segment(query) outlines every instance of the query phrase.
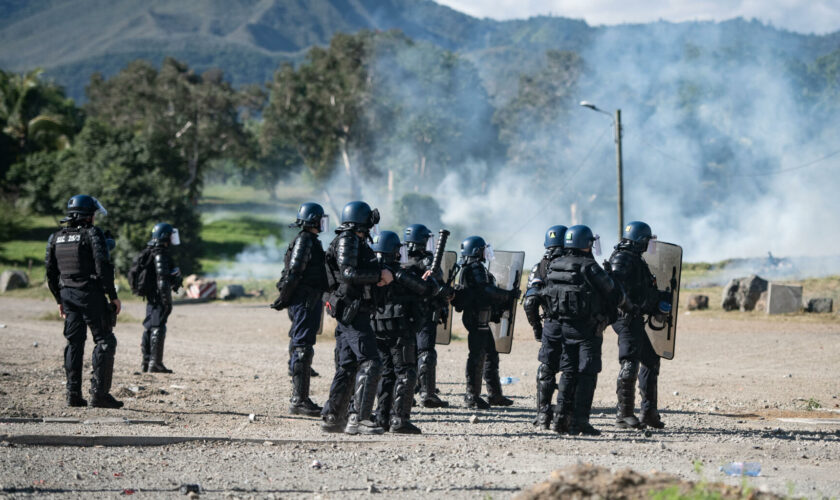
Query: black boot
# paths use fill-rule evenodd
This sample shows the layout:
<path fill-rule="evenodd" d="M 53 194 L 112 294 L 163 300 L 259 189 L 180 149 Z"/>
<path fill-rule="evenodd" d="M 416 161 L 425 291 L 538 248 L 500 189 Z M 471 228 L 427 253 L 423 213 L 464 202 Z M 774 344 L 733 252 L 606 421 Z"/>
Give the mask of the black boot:
<path fill-rule="evenodd" d="M 302 415 L 316 417 L 320 416 L 322 408 L 311 401 L 309 396 L 310 386 L 310 368 L 314 354 L 314 350 L 310 347 L 299 347 L 295 349 L 297 357 L 293 372 L 292 383 L 293 392 L 290 402 L 289 413 L 296 415 Z"/>
<path fill-rule="evenodd" d="M 622 360 L 620 369 L 617 380 L 617 391 L 616 389 L 617 398 L 616 425 L 620 428 L 627 429 L 629 428 L 640 429 L 642 425 L 634 414 L 635 400 L 635 384 L 638 371 L 638 362 L 629 360 Z"/>
<path fill-rule="evenodd" d="M 552 430 L 560 434 L 565 434 L 569 432 L 569 428 L 571 424 L 575 393 L 576 381 L 573 375 L 568 372 L 563 372 L 559 379 L 557 399 L 557 404 L 552 422 Z"/>
<path fill-rule="evenodd" d="M 552 421 L 553 413 L 551 404 L 555 385 L 555 373 L 551 370 L 549 366 L 543 363 L 539 366 L 536 379 L 537 381 L 537 414 L 534 425 L 545 430 L 549 429 Z"/>
<path fill-rule="evenodd" d="M 142 356 L 141 371 L 144 373 L 148 372 L 150 359 L 150 343 L 151 329 L 144 329 L 141 339 L 141 350 Z"/>
<path fill-rule="evenodd" d="M 66 392 L 66 402 L 68 407 L 84 407 L 88 405 L 88 402 L 82 396 L 81 392 Z"/>
<path fill-rule="evenodd" d="M 377 360 L 367 360 L 360 365 L 356 379 L 353 406 L 357 412 L 351 414 L 344 433 L 353 434 L 384 434 L 384 429 L 376 424 L 372 418 L 372 411 L 381 372 L 381 363 Z"/>
<path fill-rule="evenodd" d="M 658 377 L 655 375 L 648 375 L 646 382 L 645 387 L 640 387 L 641 397 L 642 419 L 640 424 L 657 429 L 662 429 L 666 425 L 661 421 L 658 409 Z"/>
<path fill-rule="evenodd" d="M 115 337 L 112 333 L 97 343 L 94 349 L 92 358 L 91 399 L 89 406 L 105 408 L 121 408 L 123 403 L 117 400 L 110 395 L 113 371 L 115 351 L 117 342 Z"/>
<path fill-rule="evenodd" d="M 149 371 L 153 373 L 172 373 L 172 371 L 163 365 L 162 361 L 164 353 L 164 348 L 166 333 L 166 327 L 160 327 L 158 328 L 153 328 L 151 332 L 150 341 L 151 346 L 150 353 L 150 362 Z"/>
<path fill-rule="evenodd" d="M 483 368 L 483 353 L 478 353 L 474 356 L 471 352 L 468 356 L 466 370 L 466 391 L 464 397 L 465 404 L 468 408 L 484 410 L 490 409 L 490 405 L 480 397 L 481 389 L 481 379 Z"/>
<path fill-rule="evenodd" d="M 576 435 L 580 434 L 594 436 L 601 435 L 600 431 L 591 426 L 589 421 L 592 403 L 597 382 L 597 376 L 589 374 L 577 374 L 572 421 L 569 430 L 569 435 Z"/>
<path fill-rule="evenodd" d="M 442 408 L 450 406 L 448 402 L 440 399 L 436 392 L 436 369 L 437 357 L 435 351 L 423 351 L 418 358 L 418 366 L 417 370 L 419 385 L 420 405 L 427 408 Z"/>
<path fill-rule="evenodd" d="M 488 403 L 492 406 L 512 406 L 514 401 L 503 396 L 499 373 L 499 356 L 494 346 L 491 351 L 487 352 L 483 375 L 488 394 Z"/>

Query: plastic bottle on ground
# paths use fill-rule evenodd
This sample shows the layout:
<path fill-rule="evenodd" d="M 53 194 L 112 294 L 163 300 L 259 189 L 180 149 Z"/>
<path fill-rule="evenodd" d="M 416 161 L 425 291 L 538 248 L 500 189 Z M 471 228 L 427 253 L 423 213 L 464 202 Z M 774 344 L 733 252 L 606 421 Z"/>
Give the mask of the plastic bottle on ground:
<path fill-rule="evenodd" d="M 761 464 L 757 462 L 731 462 L 720 467 L 719 470 L 725 474 L 731 476 L 750 476 L 752 477 L 759 476 L 761 471 Z"/>

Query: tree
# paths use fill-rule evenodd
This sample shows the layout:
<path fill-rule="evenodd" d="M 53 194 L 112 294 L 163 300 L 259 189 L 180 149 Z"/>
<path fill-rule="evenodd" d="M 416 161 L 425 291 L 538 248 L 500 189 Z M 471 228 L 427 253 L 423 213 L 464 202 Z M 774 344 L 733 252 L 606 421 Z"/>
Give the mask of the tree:
<path fill-rule="evenodd" d="M 249 96 L 236 91 L 225 81 L 221 70 L 211 69 L 198 76 L 185 64 L 171 58 L 166 58 L 159 71 L 145 61 L 134 61 L 114 77 L 106 80 L 98 73 L 94 74 L 87 89 L 89 101 L 84 107 L 90 116 L 119 129 L 127 128 L 148 138 L 149 144 L 158 156 L 169 157 L 172 150 L 180 161 L 175 167 L 177 174 L 172 176 L 186 189 L 192 201 L 198 199 L 205 169 L 211 160 L 222 158 L 244 158 L 248 151 L 248 141 L 240 116 L 241 109 L 252 102 Z"/>

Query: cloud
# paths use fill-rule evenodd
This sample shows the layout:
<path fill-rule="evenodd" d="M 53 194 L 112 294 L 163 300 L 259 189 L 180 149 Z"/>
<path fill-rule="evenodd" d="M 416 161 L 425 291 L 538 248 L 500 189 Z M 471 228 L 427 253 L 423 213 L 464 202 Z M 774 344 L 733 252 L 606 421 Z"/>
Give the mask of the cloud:
<path fill-rule="evenodd" d="M 796 32 L 822 34 L 840 30 L 840 3 L 836 0 L 705 0 L 695 1 L 673 0 L 447 0 L 436 0 L 442 4 L 476 17 L 487 17 L 500 20 L 526 18 L 539 15 L 552 15 L 586 20 L 591 25 L 630 23 L 643 23 L 661 20 L 676 22 L 697 20 L 718 21 L 739 17 L 747 19 L 758 19 L 774 26 Z"/>

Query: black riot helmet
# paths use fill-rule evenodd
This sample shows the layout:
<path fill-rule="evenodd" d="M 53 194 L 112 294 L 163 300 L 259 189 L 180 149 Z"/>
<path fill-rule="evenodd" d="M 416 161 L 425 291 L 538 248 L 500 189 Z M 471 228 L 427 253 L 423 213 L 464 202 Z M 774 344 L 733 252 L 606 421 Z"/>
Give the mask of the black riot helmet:
<path fill-rule="evenodd" d="M 107 216 L 107 212 L 98 200 L 92 196 L 79 194 L 72 197 L 68 200 L 66 212 L 68 216 L 60 222 L 71 222 L 71 223 L 88 220 L 96 214 L 99 213 Z"/>
<path fill-rule="evenodd" d="M 557 247 L 563 247 L 565 234 L 568 228 L 562 225 L 555 225 L 548 228 L 545 234 L 544 247 L 547 249 Z"/>
<path fill-rule="evenodd" d="M 158 222 L 152 230 L 152 239 L 149 243 L 154 245 L 157 244 L 161 244 L 165 243 L 173 245 L 180 245 L 180 239 L 178 230 L 171 225 L 165 222 Z"/>
<path fill-rule="evenodd" d="M 400 238 L 395 232 L 389 231 L 383 231 L 374 237 L 370 247 L 377 255 L 380 261 L 387 264 L 394 263 L 399 261 L 399 252 L 401 245 Z"/>
<path fill-rule="evenodd" d="M 379 223 L 380 218 L 378 209 L 371 209 L 369 205 L 362 201 L 354 201 L 345 205 L 342 211 L 340 220 L 342 227 L 366 231 L 370 229 L 374 226 Z"/>
<path fill-rule="evenodd" d="M 483 260 L 485 251 L 487 247 L 485 240 L 479 236 L 470 236 L 461 242 L 461 257 L 465 260 Z"/>
<path fill-rule="evenodd" d="M 420 251 L 425 249 L 430 237 L 432 236 L 432 232 L 423 224 L 413 224 L 405 228 L 404 233 L 404 238 L 408 251 L 411 252 Z"/>
<path fill-rule="evenodd" d="M 640 221 L 631 221 L 625 225 L 622 237 L 622 242 L 623 246 L 631 247 L 634 250 L 641 253 L 646 250 L 649 242 L 653 237 L 651 228 L 647 223 Z"/>
<path fill-rule="evenodd" d="M 564 241 L 564 248 L 569 249 L 586 250 L 591 249 L 596 238 L 589 227 L 585 225 L 574 225 L 566 230 Z"/>
<path fill-rule="evenodd" d="M 325 214 L 323 207 L 319 204 L 314 202 L 307 202 L 300 205 L 297 215 L 295 226 L 306 228 L 321 228 L 321 220 Z"/>

